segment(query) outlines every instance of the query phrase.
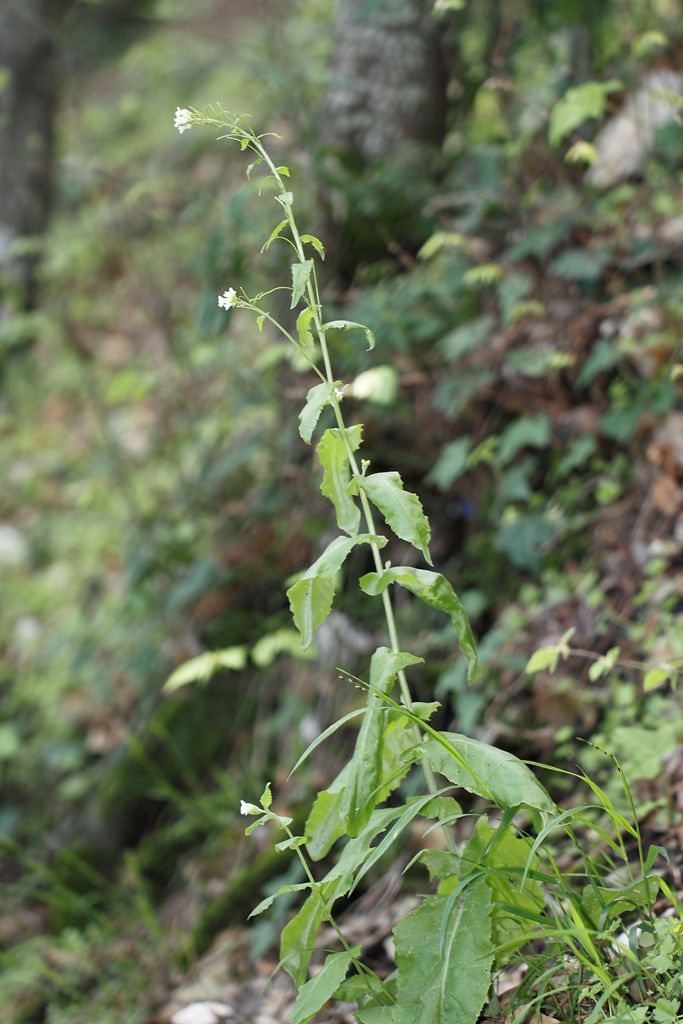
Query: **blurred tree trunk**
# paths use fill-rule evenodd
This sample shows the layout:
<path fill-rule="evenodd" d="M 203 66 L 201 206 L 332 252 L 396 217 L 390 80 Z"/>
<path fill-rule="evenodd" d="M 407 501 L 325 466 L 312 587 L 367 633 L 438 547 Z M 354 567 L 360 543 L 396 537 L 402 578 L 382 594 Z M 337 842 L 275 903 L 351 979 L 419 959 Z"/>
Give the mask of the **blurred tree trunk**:
<path fill-rule="evenodd" d="M 60 22 L 76 0 L 0 0 L 0 314 L 9 307 L 29 308 L 33 301 L 35 255 L 15 251 L 17 239 L 39 236 L 45 229 L 49 215 L 54 132 L 53 128 L 58 77 L 58 67 L 56 38 Z"/>
<path fill-rule="evenodd" d="M 395 154 L 407 142 L 425 142 L 440 145 L 444 131 L 446 74 L 440 39 L 440 23 L 432 16 L 433 0 L 339 0 L 333 61 L 327 95 L 323 106 L 322 141 L 327 144 L 349 146 L 364 161 Z"/>

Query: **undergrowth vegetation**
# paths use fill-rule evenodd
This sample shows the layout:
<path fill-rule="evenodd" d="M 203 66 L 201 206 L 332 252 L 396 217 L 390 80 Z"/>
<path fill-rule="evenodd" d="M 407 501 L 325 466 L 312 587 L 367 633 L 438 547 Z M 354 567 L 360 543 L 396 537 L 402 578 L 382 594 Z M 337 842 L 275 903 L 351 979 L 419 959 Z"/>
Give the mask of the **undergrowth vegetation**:
<path fill-rule="evenodd" d="M 682 710 L 680 700 L 683 503 L 680 258 L 683 138 L 669 78 L 652 87 L 671 112 L 633 171 L 600 185 L 599 134 L 651 73 L 675 73 L 681 52 L 675 2 L 505 3 L 498 50 L 490 48 L 488 4 L 437 4 L 460 49 L 449 93 L 448 133 L 429 177 L 389 159 L 361 167 L 321 143 L 317 121 L 333 44 L 331 2 L 273 3 L 261 20 L 244 4 L 167 2 L 117 60 L 75 70 L 61 102 L 55 216 L 41 246 L 41 306 L 0 320 L 0 575 L 0 1005 L 11 1024 L 146 1024 L 195 999 L 220 959 L 228 977 L 261 986 L 279 959 L 300 991 L 291 1018 L 303 1022 L 334 998 L 360 1021 L 474 1020 L 680 1023 Z M 584 12 L 593 62 L 587 81 L 569 80 L 576 12 Z M 213 121 L 246 144 L 251 173 L 198 126 Z M 166 113 L 190 105 L 193 129 L 177 136 Z M 266 825 L 244 840 L 240 800 Z M 237 121 L 214 106 L 217 96 L 252 117 Z"/>

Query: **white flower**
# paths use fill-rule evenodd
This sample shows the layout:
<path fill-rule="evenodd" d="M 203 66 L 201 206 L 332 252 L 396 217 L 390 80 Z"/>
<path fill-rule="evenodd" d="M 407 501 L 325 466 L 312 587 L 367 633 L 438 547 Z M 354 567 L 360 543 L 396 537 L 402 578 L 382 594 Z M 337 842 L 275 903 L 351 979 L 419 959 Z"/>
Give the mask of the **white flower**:
<path fill-rule="evenodd" d="M 178 107 L 175 112 L 174 127 L 178 130 L 180 134 L 192 127 L 193 117 L 192 113 L 188 109 Z"/>
<path fill-rule="evenodd" d="M 259 815 L 263 813 L 262 809 L 258 807 L 251 803 L 246 802 L 243 800 L 241 800 L 240 805 L 240 814 L 245 815 Z"/>
<path fill-rule="evenodd" d="M 218 306 L 227 310 L 233 307 L 237 304 L 237 292 L 232 288 L 230 288 L 218 297 Z"/>

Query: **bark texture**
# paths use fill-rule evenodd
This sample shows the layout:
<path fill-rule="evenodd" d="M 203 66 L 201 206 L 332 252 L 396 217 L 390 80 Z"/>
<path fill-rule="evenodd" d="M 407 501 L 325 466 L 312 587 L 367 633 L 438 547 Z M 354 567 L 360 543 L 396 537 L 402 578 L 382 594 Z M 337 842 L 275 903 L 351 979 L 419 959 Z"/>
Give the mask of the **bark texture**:
<path fill-rule="evenodd" d="M 35 259 L 28 255 L 16 254 L 16 239 L 43 234 L 49 216 L 51 171 L 53 159 L 54 117 L 58 78 L 58 66 L 56 36 L 62 19 L 72 5 L 74 0 L 0 0 L 0 312 L 12 295 L 12 305 L 30 306 L 32 299 Z"/>
<path fill-rule="evenodd" d="M 321 137 L 324 144 L 351 148 L 363 162 L 395 154 L 408 142 L 440 143 L 443 136 L 446 106 L 445 99 L 446 75 L 440 40 L 441 30 L 438 20 L 432 14 L 433 0 L 339 0 L 333 62 L 323 111 Z"/>

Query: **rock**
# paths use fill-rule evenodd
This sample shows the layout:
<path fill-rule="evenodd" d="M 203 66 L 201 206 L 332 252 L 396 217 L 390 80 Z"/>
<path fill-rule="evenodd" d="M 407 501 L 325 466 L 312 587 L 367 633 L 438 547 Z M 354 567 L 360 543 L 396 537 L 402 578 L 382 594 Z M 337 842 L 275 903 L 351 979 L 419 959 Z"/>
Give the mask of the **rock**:
<path fill-rule="evenodd" d="M 637 172 L 654 146 L 657 130 L 675 119 L 676 107 L 664 94 L 671 93 L 677 96 L 683 96 L 683 74 L 668 69 L 658 69 L 646 74 L 636 92 L 629 96 L 620 112 L 609 120 L 597 136 L 594 143 L 597 153 L 596 159 L 586 176 L 589 183 L 600 188 L 607 188 Z"/>
<path fill-rule="evenodd" d="M 171 1024 L 222 1024 L 233 1015 L 233 1009 L 227 1004 L 220 1002 L 206 1001 L 193 1003 L 175 1013 L 171 1019 Z"/>

